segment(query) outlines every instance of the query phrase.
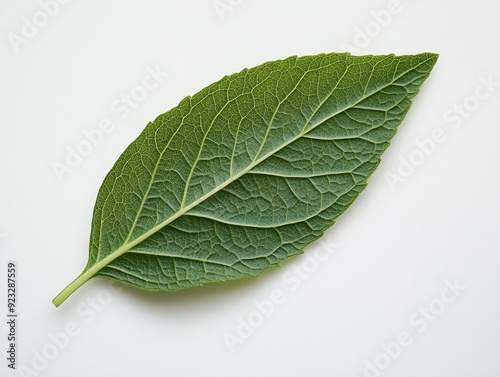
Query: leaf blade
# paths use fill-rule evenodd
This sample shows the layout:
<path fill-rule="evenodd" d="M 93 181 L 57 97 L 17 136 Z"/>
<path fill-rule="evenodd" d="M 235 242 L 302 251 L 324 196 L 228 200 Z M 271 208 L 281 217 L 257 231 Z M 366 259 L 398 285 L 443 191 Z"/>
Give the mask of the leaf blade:
<path fill-rule="evenodd" d="M 437 55 L 428 53 L 411 56 L 378 56 L 354 57 L 348 54 L 327 54 L 271 62 L 224 78 L 183 101 L 176 107 L 151 123 L 120 157 L 101 187 L 95 207 L 88 264 L 83 274 L 119 280 L 150 290 L 169 290 L 211 282 L 256 275 L 300 253 L 307 244 L 320 237 L 363 189 L 409 108 L 412 99 L 436 62 Z"/>

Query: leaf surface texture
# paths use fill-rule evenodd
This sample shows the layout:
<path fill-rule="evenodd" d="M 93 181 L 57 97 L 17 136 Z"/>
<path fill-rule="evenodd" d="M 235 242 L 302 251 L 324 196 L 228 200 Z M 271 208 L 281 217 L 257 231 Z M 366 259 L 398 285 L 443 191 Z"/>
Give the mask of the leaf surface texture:
<path fill-rule="evenodd" d="M 364 188 L 408 110 L 414 97 L 436 62 L 438 55 L 430 53 L 408 56 L 355 56 L 333 53 L 313 56 L 295 57 L 272 62 L 228 76 L 185 99 L 176 107 L 155 119 L 123 153 L 106 177 L 99 191 L 93 217 L 88 264 L 79 279 L 81 283 L 94 276 L 118 280 L 148 290 L 171 290 L 257 275 L 303 252 L 304 247 L 321 236 L 347 208 Z"/>

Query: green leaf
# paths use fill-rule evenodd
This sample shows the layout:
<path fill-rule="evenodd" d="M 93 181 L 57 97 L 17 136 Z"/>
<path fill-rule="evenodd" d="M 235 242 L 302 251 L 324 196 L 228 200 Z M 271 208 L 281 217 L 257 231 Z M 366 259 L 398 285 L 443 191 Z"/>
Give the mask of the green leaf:
<path fill-rule="evenodd" d="M 56 307 L 92 276 L 118 280 L 146 290 L 166 291 L 258 275 L 303 252 L 304 247 L 321 236 L 347 208 L 364 188 L 408 110 L 414 97 L 437 60 L 437 54 L 427 53 L 411 56 L 352 56 L 346 53 L 332 53 L 274 61 L 225 77 L 190 97 L 152 122 L 124 152 L 107 175 L 99 191 L 93 216 L 88 263 L 83 272 L 53 300 Z"/>

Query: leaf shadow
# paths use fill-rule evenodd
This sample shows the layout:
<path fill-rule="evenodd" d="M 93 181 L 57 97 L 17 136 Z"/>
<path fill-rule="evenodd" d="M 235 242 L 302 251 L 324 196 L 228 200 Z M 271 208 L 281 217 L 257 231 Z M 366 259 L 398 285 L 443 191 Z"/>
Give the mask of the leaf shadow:
<path fill-rule="evenodd" d="M 235 296 L 246 295 L 253 299 L 252 292 L 258 291 L 260 287 L 267 285 L 273 280 L 277 281 L 276 286 L 280 284 L 278 269 L 273 269 L 255 277 L 250 277 L 222 282 L 209 283 L 203 286 L 192 287 L 175 291 L 160 292 L 143 290 L 127 284 L 120 283 L 120 295 L 124 294 L 142 306 L 155 307 L 167 307 L 172 310 L 179 309 L 194 305 L 204 305 L 209 302 L 213 302 L 231 298 Z M 104 279 L 95 279 L 100 281 L 104 285 L 109 283 Z"/>

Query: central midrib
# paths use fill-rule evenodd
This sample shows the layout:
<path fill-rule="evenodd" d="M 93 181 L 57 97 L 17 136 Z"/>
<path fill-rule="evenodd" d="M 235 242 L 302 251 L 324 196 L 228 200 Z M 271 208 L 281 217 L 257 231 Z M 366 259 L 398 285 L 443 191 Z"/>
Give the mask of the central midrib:
<path fill-rule="evenodd" d="M 307 128 L 308 124 L 318 111 L 333 93 L 336 87 L 329 93 L 312 114 L 307 121 L 302 131 L 288 141 L 272 151 L 251 163 L 248 167 L 237 174 L 231 177 L 226 181 L 187 206 L 183 208 L 170 217 L 154 227 L 147 232 L 130 242 L 126 243 L 105 258 L 100 261 L 84 272 L 82 275 L 86 275 L 90 278 L 92 276 L 105 266 L 164 227 L 183 215 L 196 206 L 208 198 L 224 188 L 248 172 L 266 159 L 271 156 L 330 119 L 343 112 L 348 110 L 372 95 L 391 85 L 400 78 L 409 72 L 414 70 L 429 60 L 425 60 L 419 64 L 405 71 L 398 76 L 393 78 L 389 83 L 366 94 L 352 104 L 343 108 L 324 118 L 308 129 Z"/>

